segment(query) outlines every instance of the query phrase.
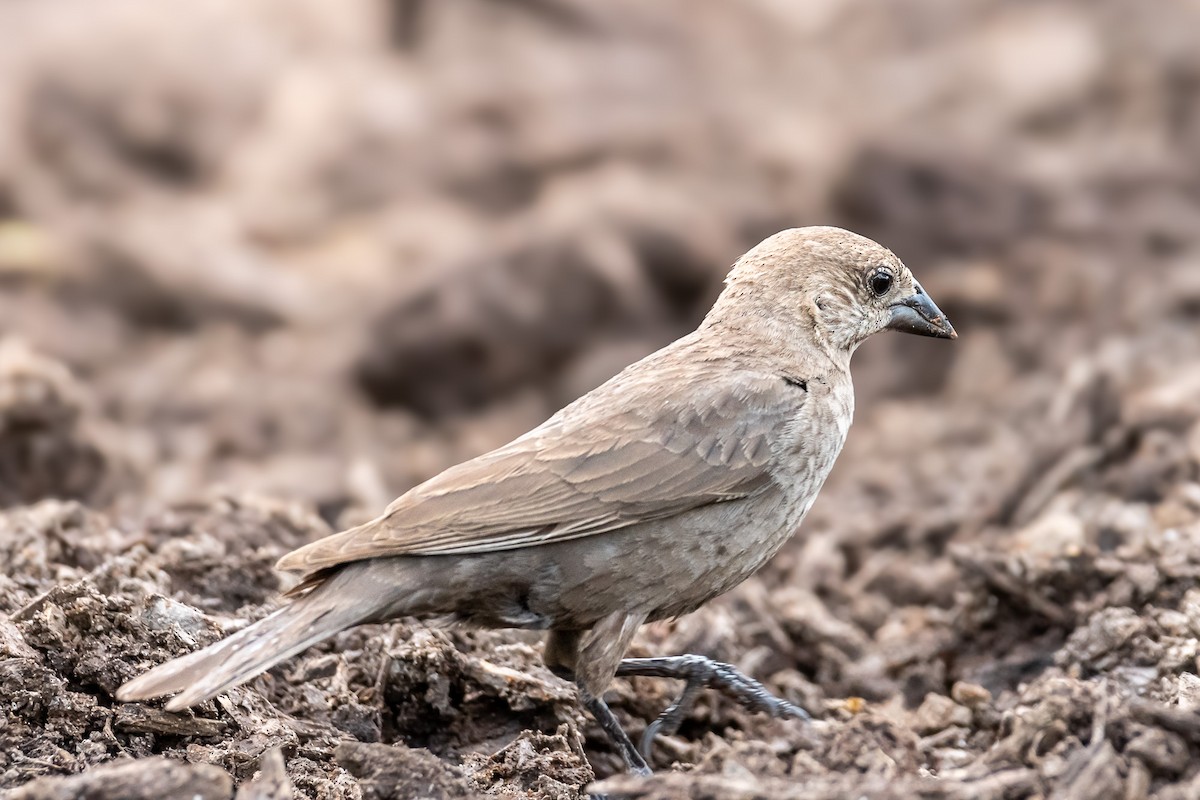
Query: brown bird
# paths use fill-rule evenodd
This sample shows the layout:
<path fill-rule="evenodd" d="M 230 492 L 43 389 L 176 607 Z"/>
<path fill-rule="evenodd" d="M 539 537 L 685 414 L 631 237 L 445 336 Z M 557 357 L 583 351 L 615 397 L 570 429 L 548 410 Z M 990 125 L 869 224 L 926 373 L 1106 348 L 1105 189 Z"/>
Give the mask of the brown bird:
<path fill-rule="evenodd" d="M 576 682 L 581 701 L 614 740 L 631 771 L 643 772 L 654 735 L 675 728 L 703 687 L 722 688 L 752 708 L 776 715 L 808 716 L 732 667 L 696 655 L 626 660 L 625 651 L 642 623 L 684 615 L 751 576 L 798 530 L 843 445 L 852 417 L 854 400 L 849 365 L 854 350 L 871 335 L 887 328 L 946 339 L 957 336 L 949 322 L 893 252 L 863 237 L 831 226 L 786 230 L 763 241 L 736 262 L 716 303 L 697 330 L 642 360 L 505 446 L 447 470 L 398 498 L 371 522 L 307 545 L 281 558 L 278 568 L 306 573 L 289 604 L 257 623 L 207 648 L 157 667 L 120 687 L 116 696 L 125 702 L 178 693 L 166 706 L 178 711 L 210 698 L 350 626 L 400 617 L 447 618 L 474 625 L 548 630 L 543 660 L 556 674 Z M 637 749 L 601 697 L 615 674 L 677 677 L 687 682 L 679 699 L 648 728 Z"/>

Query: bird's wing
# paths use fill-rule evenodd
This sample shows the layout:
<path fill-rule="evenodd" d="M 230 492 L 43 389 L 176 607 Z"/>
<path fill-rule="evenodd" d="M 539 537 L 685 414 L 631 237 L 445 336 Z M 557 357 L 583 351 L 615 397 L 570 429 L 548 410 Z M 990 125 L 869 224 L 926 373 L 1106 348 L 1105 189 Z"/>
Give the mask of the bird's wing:
<path fill-rule="evenodd" d="M 783 425 L 798 413 L 806 393 L 777 376 L 745 372 L 687 382 L 687 394 L 680 393 L 674 374 L 661 380 L 615 381 L 607 389 L 582 398 L 535 430 L 496 450 L 449 469 L 400 497 L 377 520 L 307 545 L 281 559 L 278 568 L 311 572 L 351 561 L 383 556 L 482 553 L 557 542 L 614 530 L 637 523 L 667 517 L 704 505 L 745 497 L 770 484 L 771 443 Z"/>

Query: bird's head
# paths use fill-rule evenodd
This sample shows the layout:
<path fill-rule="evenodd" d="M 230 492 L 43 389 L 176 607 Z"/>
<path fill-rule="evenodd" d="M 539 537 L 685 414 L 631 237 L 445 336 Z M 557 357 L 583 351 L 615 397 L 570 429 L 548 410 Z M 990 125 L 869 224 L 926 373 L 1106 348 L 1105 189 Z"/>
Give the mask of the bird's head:
<path fill-rule="evenodd" d="M 775 338 L 799 339 L 836 355 L 848 356 L 870 335 L 888 329 L 953 340 L 957 335 L 949 321 L 896 255 L 872 240 L 833 226 L 789 229 L 769 237 L 738 260 L 726 281 L 726 287 L 705 324 L 751 324 Z"/>

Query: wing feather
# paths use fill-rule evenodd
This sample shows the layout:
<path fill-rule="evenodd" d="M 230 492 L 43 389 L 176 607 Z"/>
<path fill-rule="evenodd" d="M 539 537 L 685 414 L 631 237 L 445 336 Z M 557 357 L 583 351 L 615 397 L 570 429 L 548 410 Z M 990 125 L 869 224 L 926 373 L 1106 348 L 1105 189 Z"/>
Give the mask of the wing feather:
<path fill-rule="evenodd" d="M 303 547 L 281 559 L 278 567 L 309 572 L 360 559 L 385 556 L 491 552 L 567 540 L 616 530 L 636 523 L 668 517 L 699 506 L 749 496 L 770 484 L 771 441 L 799 411 L 806 395 L 772 374 L 710 370 L 715 373 L 680 383 L 679 376 L 659 376 L 654 380 L 621 380 L 623 376 L 576 402 L 536 429 L 501 448 L 451 468 L 395 500 L 379 519 Z M 663 388 L 689 386 L 687 394 Z"/>

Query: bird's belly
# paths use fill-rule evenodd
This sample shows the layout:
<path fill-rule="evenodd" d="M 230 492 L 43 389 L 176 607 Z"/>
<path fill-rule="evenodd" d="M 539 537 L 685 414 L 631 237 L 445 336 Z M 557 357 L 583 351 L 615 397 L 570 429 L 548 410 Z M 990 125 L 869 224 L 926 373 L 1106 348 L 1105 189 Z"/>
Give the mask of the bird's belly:
<path fill-rule="evenodd" d="M 644 613 L 649 621 L 683 615 L 738 585 L 764 565 L 795 532 L 816 495 L 816 490 L 799 493 L 775 488 L 749 498 L 706 506 L 668 519 L 638 524 L 621 530 L 553 544 L 468 556 L 422 558 L 426 582 L 440 585 L 439 597 L 406 612 L 420 616 L 450 615 L 481 626 L 544 629 L 585 629 L 614 612 Z"/>
<path fill-rule="evenodd" d="M 546 562 L 554 565 L 531 593 L 531 605 L 554 620 L 552 627 L 587 627 L 615 610 L 641 611 L 654 620 L 690 612 L 708 600 L 738 585 L 765 564 L 790 536 L 802 515 L 779 491 L 698 509 L 670 519 L 637 525 L 624 530 L 545 548 L 559 551 Z"/>

